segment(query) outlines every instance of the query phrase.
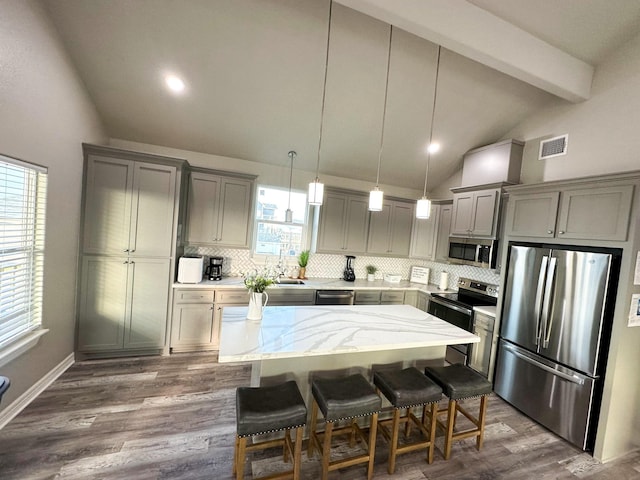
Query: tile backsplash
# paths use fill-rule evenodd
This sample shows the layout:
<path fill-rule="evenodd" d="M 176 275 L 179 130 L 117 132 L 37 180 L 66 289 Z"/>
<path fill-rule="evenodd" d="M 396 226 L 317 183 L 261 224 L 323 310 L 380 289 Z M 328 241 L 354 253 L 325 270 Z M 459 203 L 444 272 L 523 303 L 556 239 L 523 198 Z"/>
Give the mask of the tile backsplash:
<path fill-rule="evenodd" d="M 494 270 L 462 265 L 458 265 L 403 258 L 364 256 L 356 256 L 353 266 L 357 278 L 366 278 L 366 266 L 370 264 L 376 266 L 378 270 L 375 275 L 377 279 L 382 279 L 385 274 L 399 274 L 403 280 L 409 280 L 411 267 L 415 265 L 424 266 L 430 268 L 430 283 L 438 285 L 441 272 L 448 272 L 448 288 L 456 288 L 459 277 L 467 277 L 476 280 L 494 284 L 499 284 L 499 274 Z M 239 276 L 241 272 L 248 271 L 256 267 L 250 251 L 242 249 L 224 249 L 212 247 L 200 247 L 187 246 L 184 253 L 190 255 L 219 256 L 224 258 L 223 269 L 223 276 Z M 311 253 L 305 276 L 311 278 L 342 278 L 343 272 L 346 265 L 345 255 L 317 254 Z M 286 271 L 297 266 L 297 260 L 289 258 L 286 263 Z M 271 260 L 275 264 L 278 260 L 278 256 L 273 256 Z M 205 258 L 205 266 L 209 260 Z"/>

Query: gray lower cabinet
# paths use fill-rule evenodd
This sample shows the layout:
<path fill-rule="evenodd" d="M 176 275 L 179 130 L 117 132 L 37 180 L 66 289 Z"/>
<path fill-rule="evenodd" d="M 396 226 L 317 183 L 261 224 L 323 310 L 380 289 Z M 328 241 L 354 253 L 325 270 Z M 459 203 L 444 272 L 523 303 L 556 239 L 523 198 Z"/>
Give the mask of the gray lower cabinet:
<path fill-rule="evenodd" d="M 354 305 L 380 305 L 381 292 L 380 290 L 356 290 L 354 296 Z"/>
<path fill-rule="evenodd" d="M 417 292 L 416 308 L 426 312 L 427 310 L 429 300 L 430 296 L 428 293 L 422 292 Z"/>
<path fill-rule="evenodd" d="M 508 235 L 560 239 L 622 241 L 627 239 L 628 229 L 634 186 L 627 184 L 608 185 L 595 183 L 589 185 L 569 186 L 552 190 L 532 193 L 527 189 L 507 189 L 510 193 L 506 218 L 506 231 Z"/>
<path fill-rule="evenodd" d="M 405 294 L 404 290 L 356 290 L 355 293 L 354 304 L 358 305 L 403 304 L 405 301 Z"/>
<path fill-rule="evenodd" d="M 164 347 L 166 330 L 170 272 L 170 260 L 126 257 L 112 257 L 84 255 L 82 263 L 82 273 L 80 291 L 80 307 L 78 327 L 78 351 L 92 353 L 112 351 L 159 350 Z"/>
<path fill-rule="evenodd" d="M 384 305 L 395 304 L 405 304 L 405 290 L 391 290 L 389 291 L 382 291 L 381 294 L 380 303 Z"/>
<path fill-rule="evenodd" d="M 171 338 L 170 345 L 173 352 L 190 351 L 198 349 L 216 349 L 219 344 L 219 327 L 214 323 L 215 317 L 215 290 L 191 289 L 175 291 L 173 304 Z"/>
<path fill-rule="evenodd" d="M 409 290 L 405 292 L 404 293 L 404 304 L 409 305 L 416 307 L 417 305 L 418 297 L 418 293 L 420 292 L 413 290 Z"/>

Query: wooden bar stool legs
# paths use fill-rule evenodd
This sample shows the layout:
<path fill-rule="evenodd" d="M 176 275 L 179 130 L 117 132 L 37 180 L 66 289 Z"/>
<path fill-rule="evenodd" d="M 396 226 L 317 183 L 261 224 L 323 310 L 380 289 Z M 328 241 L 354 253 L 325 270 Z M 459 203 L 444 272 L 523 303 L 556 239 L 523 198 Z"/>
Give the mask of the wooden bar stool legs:
<path fill-rule="evenodd" d="M 402 370 L 387 370 L 374 373 L 374 383 L 390 402 L 394 408 L 392 418 L 379 421 L 381 432 L 389 442 L 389 449 L 388 474 L 394 474 L 397 455 L 421 449 L 427 449 L 427 462 L 432 463 L 435 440 L 437 413 L 438 409 L 437 404 L 442 395 L 442 389 L 413 367 Z M 421 439 L 404 445 L 399 445 L 400 427 L 402 423 L 405 427 L 404 432 L 405 437 L 409 436 L 412 424 L 416 425 L 421 431 Z M 418 419 L 412 411 L 410 407 L 422 405 L 422 418 Z M 426 424 L 427 418 L 429 420 L 428 429 Z M 404 409 L 406 414 L 401 415 Z M 391 430 L 386 427 L 390 424 Z"/>
<path fill-rule="evenodd" d="M 381 400 L 373 388 L 362 375 L 358 374 L 346 377 L 330 379 L 326 378 L 315 378 L 312 383 L 313 402 L 308 447 L 308 454 L 310 458 L 316 449 L 322 454 L 322 480 L 326 480 L 330 471 L 363 463 L 367 463 L 367 478 L 371 480 L 373 473 L 378 414 L 381 407 Z M 338 460 L 331 461 L 331 444 L 333 436 L 348 433 L 350 446 L 355 446 L 357 436 L 366 446 L 366 453 Z M 363 430 L 354 419 L 361 416 L 371 416 L 368 439 Z M 318 409 L 322 412 L 325 419 L 325 432 L 317 432 Z M 340 420 L 351 419 L 350 425 L 336 428 L 335 423 Z"/>
<path fill-rule="evenodd" d="M 446 414 L 446 423 L 438 420 L 438 424 L 445 432 L 445 439 L 443 456 L 446 460 L 450 459 L 452 444 L 455 441 L 471 437 L 476 437 L 476 449 L 481 450 L 483 443 L 487 404 L 487 396 L 491 393 L 492 389 L 490 382 L 479 374 L 468 367 L 460 364 L 441 367 L 425 367 L 425 374 L 442 387 L 445 394 L 449 399 L 447 409 L 438 410 L 437 415 Z M 460 404 L 458 400 L 481 396 L 479 410 L 476 417 Z M 462 413 L 475 427 L 462 431 L 455 431 L 456 418 L 458 413 Z"/>

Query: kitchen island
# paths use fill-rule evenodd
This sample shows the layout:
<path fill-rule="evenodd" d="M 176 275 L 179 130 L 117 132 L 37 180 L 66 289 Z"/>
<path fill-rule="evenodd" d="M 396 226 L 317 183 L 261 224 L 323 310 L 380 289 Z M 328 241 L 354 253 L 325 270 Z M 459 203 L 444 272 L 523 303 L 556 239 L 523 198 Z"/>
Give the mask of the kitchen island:
<path fill-rule="evenodd" d="M 369 371 L 373 365 L 402 362 L 407 365 L 416 360 L 432 360 L 443 359 L 446 345 L 475 343 L 479 341 L 479 337 L 409 305 L 351 305 L 347 306 L 303 306 L 265 307 L 262 320 L 255 321 L 246 319 L 247 307 L 226 307 L 223 312 L 220 339 L 219 362 L 252 362 L 251 386 L 258 386 L 264 378 L 286 376 L 297 381 L 304 398 L 308 401 L 309 374 L 314 372 L 358 368 Z"/>

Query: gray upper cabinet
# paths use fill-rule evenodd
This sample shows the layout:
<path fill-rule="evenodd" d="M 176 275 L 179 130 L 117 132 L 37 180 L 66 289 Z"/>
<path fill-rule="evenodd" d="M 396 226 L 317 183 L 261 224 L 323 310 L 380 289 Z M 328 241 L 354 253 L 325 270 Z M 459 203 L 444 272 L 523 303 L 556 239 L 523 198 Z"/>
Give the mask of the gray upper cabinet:
<path fill-rule="evenodd" d="M 367 249 L 368 254 L 401 256 L 406 257 L 409 255 L 411 240 L 411 233 L 414 215 L 414 208 L 413 203 L 393 200 L 385 200 L 383 206 L 383 210 L 379 212 L 372 212 L 370 216 L 370 220 Z"/>
<path fill-rule="evenodd" d="M 251 201 L 253 190 L 253 181 L 245 178 L 239 178 L 196 171 L 191 173 L 188 206 L 188 220 L 187 243 L 198 245 L 210 245 L 248 248 L 250 241 L 250 226 L 252 207 Z"/>
<path fill-rule="evenodd" d="M 448 259 L 451 220 L 453 207 L 451 202 L 445 204 L 441 204 L 440 209 L 436 237 L 435 260 L 439 261 Z"/>
<path fill-rule="evenodd" d="M 454 193 L 451 226 L 451 235 L 456 236 L 495 237 L 497 228 L 497 220 L 499 209 L 500 189 L 488 189 L 484 190 L 472 191 L 458 193 Z"/>
<path fill-rule="evenodd" d="M 438 227 L 440 216 L 441 205 L 432 204 L 431 209 L 431 214 L 429 219 L 418 219 L 414 217 L 413 222 L 410 257 L 431 260 L 435 259 L 438 234 Z M 447 230 L 447 239 L 448 237 L 448 228 Z"/>
<path fill-rule="evenodd" d="M 537 193 L 521 192 L 516 191 L 510 194 L 508 211 L 506 219 L 507 234 L 521 236 L 586 240 L 602 240 L 623 241 L 627 239 L 630 212 L 634 186 L 626 184 L 608 185 L 594 182 L 592 185 L 568 186 L 551 191 Z"/>
<path fill-rule="evenodd" d="M 321 208 L 318 237 L 317 252 L 328 253 L 365 253 L 367 245 L 367 236 L 369 225 L 368 198 L 363 195 L 332 191 L 327 191 Z"/>
<path fill-rule="evenodd" d="M 176 188 L 176 167 L 167 165 L 156 164 L 89 154 L 87 161 L 87 168 L 84 219 L 83 252 L 87 254 L 108 254 L 167 257 L 171 255 Z"/>

